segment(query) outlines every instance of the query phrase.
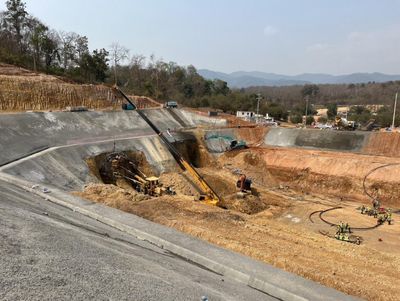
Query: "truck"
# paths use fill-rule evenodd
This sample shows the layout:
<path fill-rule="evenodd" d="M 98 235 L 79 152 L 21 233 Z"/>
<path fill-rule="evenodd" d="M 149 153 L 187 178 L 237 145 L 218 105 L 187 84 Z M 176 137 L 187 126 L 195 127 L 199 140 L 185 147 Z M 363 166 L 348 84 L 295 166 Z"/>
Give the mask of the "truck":
<path fill-rule="evenodd" d="M 178 105 L 176 101 L 168 101 L 164 103 L 164 108 L 178 108 Z"/>
<path fill-rule="evenodd" d="M 127 103 L 123 103 L 125 104 L 122 104 L 122 109 L 125 110 L 135 110 L 135 107 L 131 104 Z"/>

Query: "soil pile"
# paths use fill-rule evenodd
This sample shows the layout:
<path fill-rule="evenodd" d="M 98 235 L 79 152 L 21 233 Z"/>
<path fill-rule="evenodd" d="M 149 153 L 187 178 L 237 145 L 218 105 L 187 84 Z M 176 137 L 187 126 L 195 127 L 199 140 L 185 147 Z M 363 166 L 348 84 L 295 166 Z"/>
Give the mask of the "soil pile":
<path fill-rule="evenodd" d="M 237 136 L 239 140 L 243 140 L 246 141 L 247 145 L 258 146 L 263 144 L 264 142 L 264 138 L 268 131 L 268 127 L 256 127 L 254 128 L 241 128 L 235 129 L 235 133 Z"/>
<path fill-rule="evenodd" d="M 115 185 L 109 184 L 88 184 L 83 192 L 73 192 L 73 194 L 92 201 L 105 204 L 105 205 L 131 213 L 130 208 L 133 203 L 139 202 L 149 198 L 150 197 L 143 194 L 138 193 L 132 189 L 124 189 Z"/>

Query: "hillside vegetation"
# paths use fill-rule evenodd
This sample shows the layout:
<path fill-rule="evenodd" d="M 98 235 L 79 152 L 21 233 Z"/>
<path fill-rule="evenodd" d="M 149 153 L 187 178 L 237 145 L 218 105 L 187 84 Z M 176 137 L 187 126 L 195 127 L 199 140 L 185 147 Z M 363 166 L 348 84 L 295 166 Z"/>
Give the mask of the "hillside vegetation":
<path fill-rule="evenodd" d="M 334 107 L 339 104 L 363 105 L 368 104 L 386 104 L 381 113 L 384 115 L 382 126 L 387 126 L 392 112 L 392 105 L 395 92 L 400 88 L 400 81 L 392 81 L 385 83 L 372 83 L 341 85 L 303 85 L 275 87 L 252 87 L 245 89 L 230 89 L 224 80 L 208 80 L 202 77 L 194 66 L 180 66 L 173 62 L 167 62 L 152 55 L 147 58 L 140 54 L 129 55 L 129 50 L 117 43 L 110 45 L 107 50 L 102 48 L 89 51 L 89 38 L 73 32 L 55 31 L 27 12 L 25 3 L 21 0 L 7 0 L 6 11 L 0 12 L 0 62 L 16 65 L 33 71 L 22 79 L 14 75 L 13 78 L 1 77 L 0 110 L 63 108 L 68 105 L 85 105 L 95 108 L 107 106 L 112 98 L 108 89 L 101 84 L 110 85 L 116 83 L 129 94 L 149 96 L 161 102 L 172 99 L 178 101 L 181 105 L 193 107 L 208 107 L 234 113 L 238 110 L 255 111 L 257 106 L 256 94 L 260 93 L 263 98 L 260 104 L 260 114 L 268 113 L 278 119 L 285 120 L 290 115 L 292 120 L 298 122 L 304 114 L 307 98 L 309 102 L 308 114 L 313 114 L 317 105 Z M 355 118 L 361 121 L 367 120 L 372 116 L 366 111 L 357 110 L 358 114 Z M 57 79 L 39 75 L 39 72 L 56 75 Z M 335 108 L 328 117 L 334 118 Z M 71 82 L 83 84 L 71 86 Z M 100 84 L 95 87 L 87 84 Z"/>

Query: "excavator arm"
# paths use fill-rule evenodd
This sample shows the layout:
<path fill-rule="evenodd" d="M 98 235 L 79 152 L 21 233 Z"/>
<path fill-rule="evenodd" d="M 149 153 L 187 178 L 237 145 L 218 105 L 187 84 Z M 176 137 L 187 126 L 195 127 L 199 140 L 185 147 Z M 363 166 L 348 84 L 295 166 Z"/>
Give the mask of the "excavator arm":
<path fill-rule="evenodd" d="M 158 134 L 160 138 L 164 143 L 169 151 L 183 170 L 187 170 L 190 175 L 195 181 L 200 189 L 205 193 L 201 198 L 206 203 L 212 205 L 217 205 L 221 200 L 217 193 L 213 190 L 207 182 L 188 161 L 187 162 L 174 146 L 149 118 L 145 115 L 143 111 L 139 110 L 135 104 L 131 100 L 116 84 L 113 88 L 116 91 L 128 102 L 145 122 Z"/>

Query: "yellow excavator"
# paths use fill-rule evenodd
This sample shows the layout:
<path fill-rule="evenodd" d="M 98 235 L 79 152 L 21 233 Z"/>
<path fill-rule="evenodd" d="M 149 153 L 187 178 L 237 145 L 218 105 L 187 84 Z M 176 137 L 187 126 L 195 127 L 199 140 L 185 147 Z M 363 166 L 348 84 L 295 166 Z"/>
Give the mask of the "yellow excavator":
<path fill-rule="evenodd" d="M 221 199 L 218 195 L 210 186 L 207 182 L 188 161 L 187 162 L 174 146 L 166 137 L 153 123 L 144 113 L 143 111 L 139 110 L 132 100 L 116 85 L 112 88 L 121 95 L 129 104 L 132 109 L 136 111 L 139 115 L 157 134 L 167 147 L 167 148 L 172 155 L 183 170 L 187 170 L 190 175 L 195 181 L 198 186 L 202 192 L 200 200 L 207 204 L 211 205 L 218 206 L 221 201 Z"/>

